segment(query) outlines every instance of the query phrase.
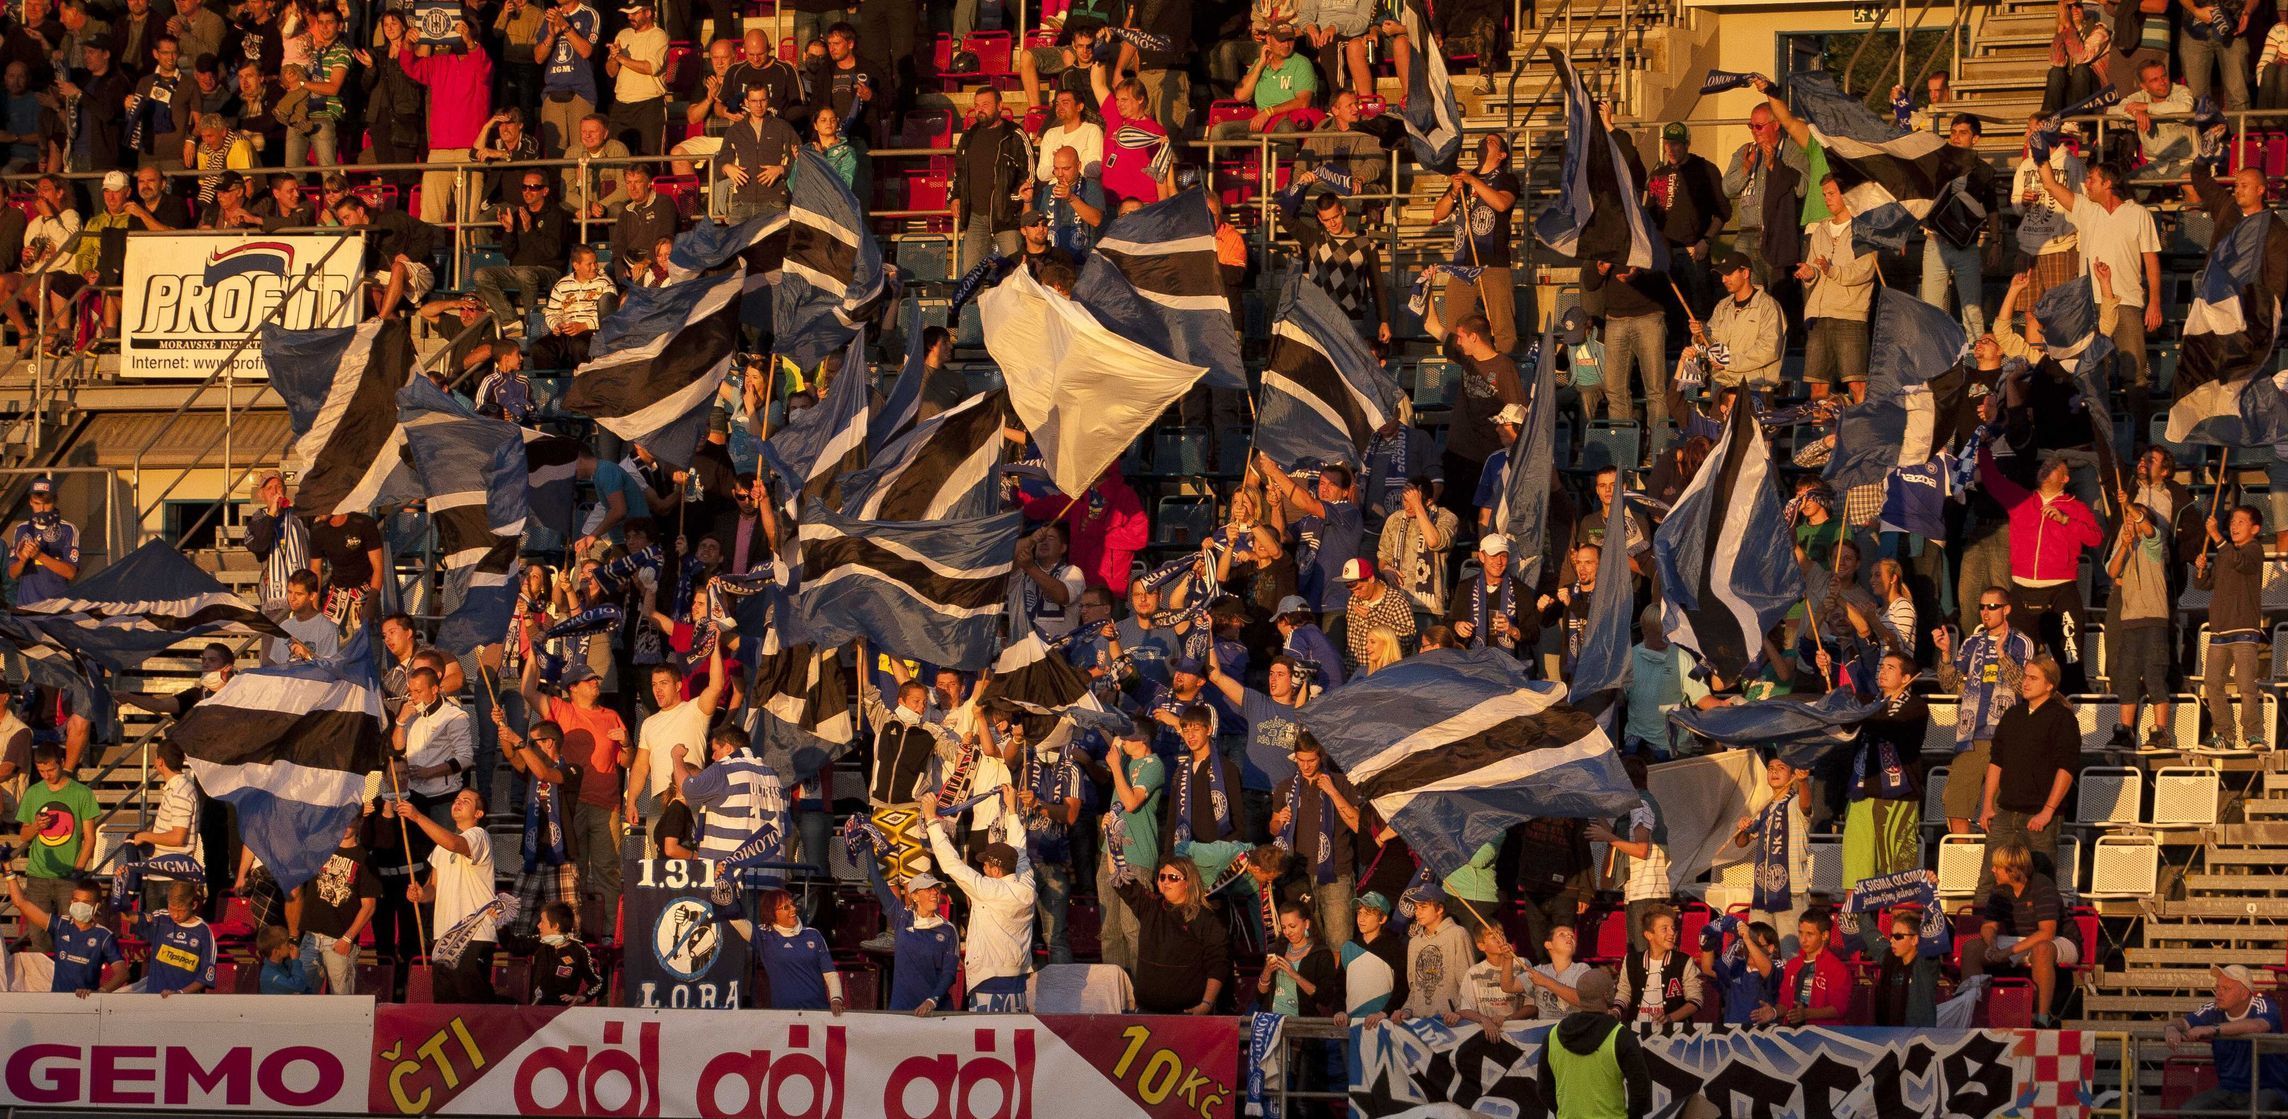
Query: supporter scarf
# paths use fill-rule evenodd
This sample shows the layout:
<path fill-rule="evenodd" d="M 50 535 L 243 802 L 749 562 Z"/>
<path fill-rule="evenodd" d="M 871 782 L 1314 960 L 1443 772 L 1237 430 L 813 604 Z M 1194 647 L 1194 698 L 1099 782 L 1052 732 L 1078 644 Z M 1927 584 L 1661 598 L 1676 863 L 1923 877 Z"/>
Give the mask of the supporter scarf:
<path fill-rule="evenodd" d="M 970 788 L 981 753 L 980 747 L 973 741 L 963 745 L 958 754 L 952 771 L 941 781 L 939 795 L 940 801 L 969 799 Z"/>
<path fill-rule="evenodd" d="M 1250 864 L 1246 853 L 1235 856 L 1215 879 L 1205 884 L 1203 894 L 1212 895 L 1229 887 L 1247 876 Z"/>
<path fill-rule="evenodd" d="M 1038 810 L 1025 820 L 1026 831 L 1051 835 L 1061 834 L 1063 829 L 1049 816 L 1049 806 L 1064 799 L 1063 790 L 1076 786 L 1065 777 L 1072 766 L 1070 747 L 1058 752 L 1056 758 L 1044 765 L 1039 748 L 1029 748 L 1025 779 L 1027 788 L 1034 793 Z"/>
<path fill-rule="evenodd" d="M 1314 880 L 1320 886 L 1336 881 L 1332 854 L 1334 847 L 1334 833 L 1332 822 L 1335 812 L 1330 798 L 1314 786 L 1313 791 L 1317 798 L 1317 845 L 1312 861 Z M 1296 852 L 1295 835 L 1299 825 L 1302 789 L 1305 783 L 1299 772 L 1290 780 L 1286 805 L 1288 820 L 1276 840 L 1278 846 L 1292 854 Z"/>
<path fill-rule="evenodd" d="M 1784 911 L 1792 908 L 1791 876 L 1788 856 L 1795 826 L 1794 814 L 1789 810 L 1795 797 L 1792 791 L 1775 799 L 1764 810 L 1754 830 L 1761 842 L 1758 848 L 1753 906 L 1759 910 Z"/>
<path fill-rule="evenodd" d="M 659 546 L 653 545 L 640 552 L 624 554 L 599 567 L 595 574 L 598 583 L 608 592 L 616 594 L 626 589 L 640 570 L 648 570 L 658 573 L 662 569 L 663 555 Z"/>
<path fill-rule="evenodd" d="M 1196 763 L 1187 751 L 1180 762 L 1173 840 L 1176 844 L 1194 840 L 1191 810 Z M 1209 794 L 1212 812 L 1219 829 L 1229 832 L 1231 823 L 1231 808 L 1225 784 L 1223 766 L 1211 750 L 1208 768 L 1210 785 Z"/>
<path fill-rule="evenodd" d="M 129 140 L 131 147 L 138 152 L 149 154 L 153 152 L 145 140 L 174 130 L 172 96 L 183 76 L 179 71 L 173 79 L 154 74 L 150 91 L 137 106 Z M 214 192 L 211 179 L 202 182 L 199 199 L 202 203 L 212 203 Z M 220 153 L 213 153 L 202 159 L 202 169 L 221 170 Z M 226 140 L 223 147 L 226 152 L 231 140 Z"/>
<path fill-rule="evenodd" d="M 863 866 L 871 859 L 890 849 L 892 843 L 879 826 L 861 814 L 852 814 L 841 831 L 846 851 L 853 864 Z"/>
<path fill-rule="evenodd" d="M 450 928 L 439 933 L 430 954 L 431 962 L 450 968 L 455 966 L 472 939 L 479 923 L 490 921 L 497 927 L 514 923 L 520 907 L 516 897 L 508 893 L 498 893 L 493 900 L 471 912 Z"/>
<path fill-rule="evenodd" d="M 1894 743 L 1884 739 L 1874 739 L 1854 756 L 1851 788 L 1855 791 L 1855 799 L 1867 798 L 1888 800 L 1907 799 L 1913 795 L 1913 785 L 1909 780 Z M 1899 696 L 1885 700 L 1885 714 L 1895 716 L 1912 697 L 1910 692 L 1902 692 Z M 1868 760 L 1871 754 L 1875 759 L 1876 773 L 1868 773 Z"/>
<path fill-rule="evenodd" d="M 568 859 L 566 836 L 558 787 L 535 774 L 527 778 L 530 782 L 521 845 L 524 873 L 531 874 L 543 867 L 562 866 Z"/>
<path fill-rule="evenodd" d="M 1409 472 L 1407 429 L 1403 427 L 1390 436 L 1377 435 L 1373 437 L 1366 457 L 1371 462 L 1378 456 L 1382 457 L 1386 465 L 1383 476 L 1395 483 L 1403 485 L 1410 476 Z"/>
<path fill-rule="evenodd" d="M 1137 882 L 1139 877 L 1125 855 L 1125 845 L 1129 839 L 1125 817 L 1120 810 L 1107 810 L 1102 819 L 1102 831 L 1105 850 L 1113 868 L 1113 882 L 1117 885 Z M 1126 764 L 1127 759 L 1123 757 L 1114 760 L 1114 764 Z"/>
<path fill-rule="evenodd" d="M 502 644 L 501 676 L 504 680 L 520 678 L 527 653 L 524 638 L 526 620 L 534 604 L 529 596 L 519 594 L 513 608 L 510 622 Z"/>
<path fill-rule="evenodd" d="M 201 206 L 212 204 L 219 190 L 221 173 L 227 169 L 228 155 L 231 148 L 238 140 L 237 132 L 231 132 L 218 148 L 198 151 L 200 170 L 212 173 L 201 176 L 198 195 Z"/>
<path fill-rule="evenodd" d="M 1736 965 L 1745 962 L 1746 954 L 1742 919 L 1733 915 L 1724 915 L 1713 918 L 1703 926 L 1700 936 L 1700 949 L 1704 952 L 1719 952 L 1723 959 Z M 1740 936 L 1727 936 L 1736 932 L 1742 932 Z"/>
<path fill-rule="evenodd" d="M 1952 929 L 1944 908 L 1938 904 L 1936 873 L 1928 869 L 1918 868 L 1862 880 L 1846 890 L 1844 902 L 1837 919 L 1837 931 L 1846 936 L 1857 936 L 1860 931 L 1859 914 L 1879 913 L 1888 908 L 1901 907 L 1919 908 L 1922 918 L 1919 931 L 1920 951 L 1944 954 L 1951 942 Z"/>
<path fill-rule="evenodd" d="M 204 881 L 205 869 L 187 853 L 172 853 L 126 864 L 115 877 L 110 906 L 115 912 L 126 913 L 133 901 L 141 896 L 143 882 L 147 879 L 169 881 Z"/>
<path fill-rule="evenodd" d="M 1265 1119 L 1276 1114 L 1276 1109 L 1265 1097 L 1265 1067 L 1279 1051 L 1284 1015 L 1259 1012 L 1251 1016 L 1249 1027 L 1249 1046 L 1244 1114 L 1252 1119 Z"/>
<path fill-rule="evenodd" d="M 1469 639 L 1469 647 L 1474 649 L 1493 647 L 1489 608 L 1486 591 L 1486 580 L 1483 575 L 1471 581 L 1471 613 L 1473 632 Z M 1501 579 L 1495 609 L 1504 616 L 1516 617 L 1515 581 L 1505 575 Z"/>

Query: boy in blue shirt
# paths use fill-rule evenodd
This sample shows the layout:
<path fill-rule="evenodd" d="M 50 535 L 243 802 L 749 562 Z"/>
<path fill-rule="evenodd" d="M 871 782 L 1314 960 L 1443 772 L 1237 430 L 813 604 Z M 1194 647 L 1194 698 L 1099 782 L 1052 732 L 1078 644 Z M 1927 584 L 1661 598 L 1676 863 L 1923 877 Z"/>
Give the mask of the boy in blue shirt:
<path fill-rule="evenodd" d="M 259 978 L 259 993 L 264 994 L 312 994 L 311 977 L 301 966 L 299 944 L 285 929 L 277 926 L 265 926 L 257 939 L 257 957 L 263 961 Z"/>
<path fill-rule="evenodd" d="M 1739 917 L 1727 916 L 1710 921 L 1701 931 L 1700 960 L 1703 971 L 1717 980 L 1721 992 L 1724 1023 L 1732 1025 L 1757 1024 L 1753 1016 L 1759 1008 L 1777 1008 L 1781 972 L 1776 960 L 1781 943 L 1775 929 L 1766 922 L 1754 922 L 1741 931 Z M 1738 952 L 1724 950 L 1727 934 L 1738 935 Z"/>
<path fill-rule="evenodd" d="M 98 991 L 111 992 L 125 984 L 129 973 L 123 967 L 107 980 L 104 974 L 109 965 L 124 961 L 113 930 L 99 921 L 101 896 L 95 887 L 84 883 L 75 884 L 62 919 L 40 908 L 24 896 L 21 875 L 10 874 L 7 880 L 8 895 L 29 927 L 49 930 L 53 944 L 54 967 L 51 990 L 56 993 L 70 992 L 84 998 Z"/>
<path fill-rule="evenodd" d="M 167 912 L 152 917 L 149 928 L 151 948 L 150 968 L 139 990 L 167 997 L 177 993 L 193 994 L 213 989 L 217 980 L 217 950 L 212 928 L 198 916 L 199 886 L 189 882 L 176 882 L 169 887 Z"/>

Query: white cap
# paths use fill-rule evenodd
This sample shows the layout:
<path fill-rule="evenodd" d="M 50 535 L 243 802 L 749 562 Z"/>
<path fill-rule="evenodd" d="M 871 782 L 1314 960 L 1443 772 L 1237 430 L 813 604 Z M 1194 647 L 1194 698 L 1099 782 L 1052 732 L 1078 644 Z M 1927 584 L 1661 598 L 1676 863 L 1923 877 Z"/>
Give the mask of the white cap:
<path fill-rule="evenodd" d="M 1479 547 L 1481 553 L 1486 555 L 1507 554 L 1511 548 L 1506 537 L 1500 534 L 1488 534 L 1482 538 Z"/>
<path fill-rule="evenodd" d="M 130 179 L 124 171 L 114 170 L 105 174 L 101 182 L 101 189 L 105 191 L 127 191 L 130 187 Z"/>

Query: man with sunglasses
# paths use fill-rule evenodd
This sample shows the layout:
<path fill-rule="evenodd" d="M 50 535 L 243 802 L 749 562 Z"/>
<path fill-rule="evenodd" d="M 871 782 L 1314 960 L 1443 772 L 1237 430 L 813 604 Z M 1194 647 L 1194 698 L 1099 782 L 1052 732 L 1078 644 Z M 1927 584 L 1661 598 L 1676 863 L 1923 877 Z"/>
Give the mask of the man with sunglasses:
<path fill-rule="evenodd" d="M 500 244 L 510 263 L 504 266 L 480 268 L 475 273 L 477 293 L 504 332 L 513 338 L 519 334 L 529 309 L 517 306 L 508 298 L 506 288 L 516 288 L 528 302 L 548 292 L 561 275 L 557 264 L 565 259 L 569 214 L 550 197 L 549 177 L 543 170 L 529 169 L 521 174 L 517 203 L 500 211 L 502 234 Z"/>
<path fill-rule="evenodd" d="M 1803 225 L 1799 215 L 1809 175 L 1804 148 L 1785 142 L 1780 121 L 1769 105 L 1757 105 L 1749 114 L 1750 141 L 1734 151 L 1722 181 L 1738 222 L 1733 248 L 1750 260 L 1754 281 L 1767 286 L 1786 278 L 1802 253 Z"/>
<path fill-rule="evenodd" d="M 1979 630 L 1957 645 L 1949 627 L 1938 627 L 1930 635 L 1938 655 L 1936 670 L 1941 687 L 1959 694 L 1955 754 L 1944 791 L 1944 807 L 1950 834 L 1968 834 L 1981 806 L 1984 774 L 1991 759 L 1992 738 L 2003 714 L 2017 702 L 2023 668 L 2037 652 L 2032 636 L 2010 628 L 2009 592 L 2001 586 L 1988 586 L 1978 597 Z"/>

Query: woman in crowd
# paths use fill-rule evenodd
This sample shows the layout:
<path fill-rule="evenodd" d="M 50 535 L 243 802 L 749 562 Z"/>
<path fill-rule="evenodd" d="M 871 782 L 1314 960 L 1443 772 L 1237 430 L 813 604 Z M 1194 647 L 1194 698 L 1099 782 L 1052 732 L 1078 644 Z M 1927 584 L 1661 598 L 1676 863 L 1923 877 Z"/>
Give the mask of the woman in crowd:
<path fill-rule="evenodd" d="M 1190 858 L 1172 857 L 1160 861 L 1151 886 L 1133 880 L 1119 883 L 1116 890 L 1134 914 L 1140 934 L 1134 980 L 1138 1009 L 1143 1013 L 1204 1015 L 1216 1011 L 1231 975 L 1227 931 L 1223 922 L 1207 907 L 1199 871 Z"/>

